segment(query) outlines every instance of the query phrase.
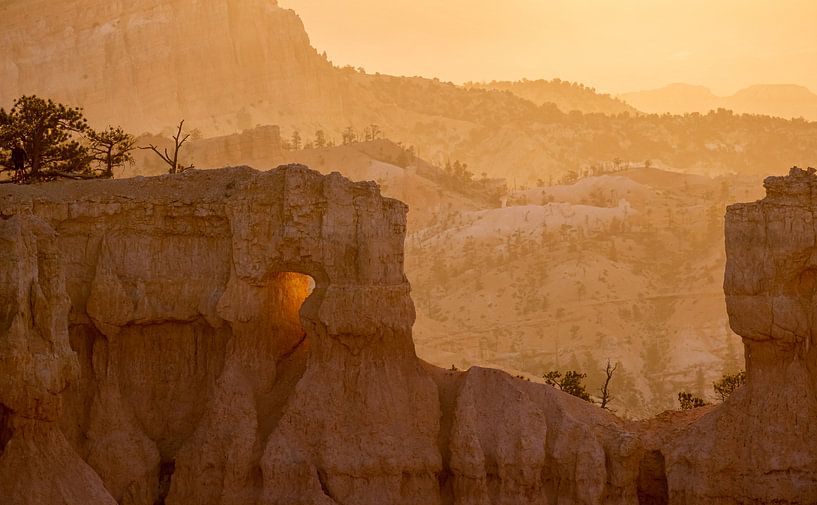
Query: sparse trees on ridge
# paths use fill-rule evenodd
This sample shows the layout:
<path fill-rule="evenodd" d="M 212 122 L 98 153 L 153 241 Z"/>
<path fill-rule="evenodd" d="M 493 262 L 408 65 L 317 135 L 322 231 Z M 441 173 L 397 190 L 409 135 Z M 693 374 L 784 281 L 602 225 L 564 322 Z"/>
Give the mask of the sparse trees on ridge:
<path fill-rule="evenodd" d="M 586 373 L 570 370 L 563 373 L 559 371 L 548 371 L 543 376 L 546 384 L 591 403 L 598 403 L 601 408 L 609 410 L 609 406 L 613 399 L 610 389 L 610 384 L 619 364 L 613 365 L 609 359 L 605 369 L 605 378 L 600 390 L 600 396 L 596 402 L 587 391 L 584 381 L 587 377 Z M 713 388 L 721 402 L 725 401 L 733 392 L 746 383 L 746 374 L 744 370 L 735 374 L 724 374 L 721 379 L 713 383 Z M 682 391 L 677 394 L 681 411 L 705 406 L 709 404 L 706 400 L 687 391 Z"/>
<path fill-rule="evenodd" d="M 382 136 L 382 132 L 380 128 L 377 124 L 371 124 L 364 129 L 364 138 L 367 142 L 376 140 Z"/>
<path fill-rule="evenodd" d="M 327 144 L 325 132 L 320 129 L 315 132 L 315 138 L 313 143 L 316 148 L 324 148 Z"/>
<path fill-rule="evenodd" d="M 583 382 L 587 375 L 586 373 L 581 373 L 571 370 L 563 374 L 558 371 L 550 371 L 544 374 L 543 377 L 548 385 L 555 387 L 562 391 L 577 397 L 588 402 L 593 402 Z"/>
<path fill-rule="evenodd" d="M 721 402 L 726 401 L 732 393 L 746 383 L 746 371 L 741 371 L 735 374 L 725 374 L 717 381 L 713 383 L 713 389 L 718 396 Z M 685 391 L 678 392 L 678 398 L 681 410 L 687 410 L 708 405 L 704 399 Z"/>
<path fill-rule="evenodd" d="M 708 404 L 701 398 L 696 396 L 691 393 L 683 391 L 678 393 L 678 399 L 680 406 L 680 410 L 688 410 L 704 406 Z"/>
<path fill-rule="evenodd" d="M 355 130 L 353 126 L 349 126 L 345 128 L 342 134 L 342 141 L 343 145 L 347 145 L 356 142 L 358 138 L 357 132 Z"/>
<path fill-rule="evenodd" d="M 584 382 L 587 377 L 587 373 L 582 373 L 572 370 L 567 371 L 563 374 L 558 371 L 548 371 L 543 376 L 545 383 L 588 402 L 593 403 L 597 403 L 603 409 L 610 410 L 609 406 L 613 399 L 611 394 L 610 385 L 615 372 L 618 368 L 619 364 L 613 365 L 609 359 L 608 359 L 605 371 L 605 380 L 599 390 L 601 394 L 596 402 L 588 392 Z"/>
<path fill-rule="evenodd" d="M 296 150 L 300 150 L 302 147 L 302 138 L 298 129 L 294 130 L 291 136 L 291 145 L 292 149 Z"/>
<path fill-rule="evenodd" d="M 735 374 L 729 374 L 723 375 L 721 379 L 713 383 L 713 389 L 720 398 L 723 403 L 733 392 L 746 383 L 746 371 L 741 371 Z"/>

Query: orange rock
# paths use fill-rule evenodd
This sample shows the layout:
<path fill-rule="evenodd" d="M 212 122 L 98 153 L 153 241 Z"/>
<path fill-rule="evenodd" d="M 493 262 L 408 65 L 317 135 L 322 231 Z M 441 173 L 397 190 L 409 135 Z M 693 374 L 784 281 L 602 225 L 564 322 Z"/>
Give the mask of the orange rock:
<path fill-rule="evenodd" d="M 324 176 L 297 164 L 262 173 L 244 167 L 158 177 L 0 187 L 0 496 L 15 504 L 119 503 L 124 504 L 459 504 L 814 503 L 817 499 L 817 464 L 811 261 L 814 246 L 811 193 L 816 177 L 804 173 L 767 181 L 770 196 L 760 203 L 731 206 L 727 219 L 728 264 L 725 286 L 732 325 L 746 340 L 749 382 L 723 405 L 632 423 L 545 385 L 519 380 L 497 370 L 443 371 L 417 360 L 411 336 L 414 308 L 402 266 L 407 206 L 381 196 L 374 183 L 353 183 L 336 173 Z"/>

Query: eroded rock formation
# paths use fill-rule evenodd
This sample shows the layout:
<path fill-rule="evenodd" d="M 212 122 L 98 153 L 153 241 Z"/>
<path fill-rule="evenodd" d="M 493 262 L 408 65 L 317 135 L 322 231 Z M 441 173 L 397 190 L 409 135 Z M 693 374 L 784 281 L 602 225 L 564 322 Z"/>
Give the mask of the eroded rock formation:
<path fill-rule="evenodd" d="M 746 340 L 750 384 L 721 406 L 640 423 L 629 422 L 547 386 L 518 380 L 496 370 L 443 371 L 418 361 L 410 335 L 415 314 L 402 264 L 407 207 L 381 195 L 373 183 L 352 183 L 338 174 L 323 176 L 302 166 L 287 166 L 264 173 L 238 168 L 118 181 L 72 182 L 0 189 L 0 479 L 0 495 L 10 504 L 118 503 L 123 504 L 512 504 L 781 503 L 811 503 L 817 500 L 812 317 L 813 175 L 770 181 L 767 201 L 731 207 L 728 217 L 726 289 L 733 326 Z"/>
<path fill-rule="evenodd" d="M 137 134 L 147 131 L 157 133 L 185 118 L 189 126 L 212 132 L 232 133 L 256 126 L 258 122 L 287 124 L 323 114 L 329 117 L 342 115 L 343 103 L 337 92 L 338 78 L 331 64 L 311 47 L 302 23 L 293 11 L 279 7 L 276 0 L 141 0 L 132 2 L 88 0 L 6 0 L 0 6 L 4 29 L 0 33 L 0 102 L 6 108 L 20 95 L 34 93 L 83 108 L 93 124 L 106 125 L 116 116 L 125 128 Z"/>

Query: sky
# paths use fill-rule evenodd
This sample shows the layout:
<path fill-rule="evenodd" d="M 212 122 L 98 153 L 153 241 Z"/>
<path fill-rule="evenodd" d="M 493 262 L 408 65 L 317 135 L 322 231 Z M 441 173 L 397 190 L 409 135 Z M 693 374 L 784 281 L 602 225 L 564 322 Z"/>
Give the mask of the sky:
<path fill-rule="evenodd" d="M 434 77 L 453 82 L 553 78 L 580 82 L 604 92 L 617 93 L 650 89 L 676 82 L 704 85 L 725 96 L 751 84 L 793 83 L 803 85 L 817 93 L 817 0 L 345 0 L 278 0 L 281 6 L 294 9 L 302 18 L 313 45 L 337 64 L 366 68 L 367 72 Z"/>

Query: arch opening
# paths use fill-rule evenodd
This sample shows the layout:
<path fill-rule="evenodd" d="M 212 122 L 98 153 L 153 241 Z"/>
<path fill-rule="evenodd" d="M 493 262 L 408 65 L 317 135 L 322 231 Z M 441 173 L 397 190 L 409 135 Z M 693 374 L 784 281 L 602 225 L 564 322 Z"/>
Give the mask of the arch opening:
<path fill-rule="evenodd" d="M 316 280 L 311 275 L 290 271 L 273 273 L 267 280 L 265 298 L 264 317 L 268 319 L 270 326 L 269 330 L 274 339 L 280 343 L 277 359 L 282 359 L 292 352 L 300 345 L 306 341 L 307 335 L 307 322 L 303 319 L 304 306 L 316 290 Z"/>
<path fill-rule="evenodd" d="M 258 396 L 258 424 L 262 439 L 266 439 L 272 432 L 282 416 L 287 401 L 293 393 L 297 384 L 305 371 L 312 344 L 310 337 L 315 335 L 317 322 L 317 310 L 320 303 L 321 293 L 325 290 L 312 275 L 292 270 L 272 273 L 266 279 L 263 312 L 268 325 L 263 332 L 266 342 L 275 342 L 275 347 L 270 368 L 275 370 L 270 389 Z M 263 346 L 263 342 L 257 342 L 256 346 Z"/>

